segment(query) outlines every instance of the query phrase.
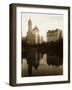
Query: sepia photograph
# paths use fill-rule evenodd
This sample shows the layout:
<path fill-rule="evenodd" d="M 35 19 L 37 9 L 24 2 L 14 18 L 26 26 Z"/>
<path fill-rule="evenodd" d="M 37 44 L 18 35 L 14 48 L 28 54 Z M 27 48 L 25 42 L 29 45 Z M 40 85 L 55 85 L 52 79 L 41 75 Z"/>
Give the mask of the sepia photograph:
<path fill-rule="evenodd" d="M 21 40 L 22 45 L 21 50 L 22 55 L 21 68 L 21 75 L 22 77 L 39 76 L 59 75 L 63 75 L 63 39 L 64 21 L 63 14 L 53 14 L 49 13 L 45 14 L 41 13 L 21 13 L 21 21 L 22 27 L 21 25 L 22 29 L 21 33 L 22 37 Z"/>
<path fill-rule="evenodd" d="M 35 85 L 52 84 L 69 83 L 70 81 L 70 7 L 62 6 L 56 6 L 44 5 L 26 4 L 10 4 L 10 85 L 15 86 L 22 86 Z"/>

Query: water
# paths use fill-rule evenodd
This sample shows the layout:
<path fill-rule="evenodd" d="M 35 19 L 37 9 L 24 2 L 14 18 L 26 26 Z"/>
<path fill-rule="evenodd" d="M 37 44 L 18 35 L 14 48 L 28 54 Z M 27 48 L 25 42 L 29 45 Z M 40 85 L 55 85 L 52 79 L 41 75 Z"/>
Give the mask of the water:
<path fill-rule="evenodd" d="M 27 48 L 25 53 L 23 53 L 23 56 L 21 64 L 21 70 L 22 74 L 21 72 L 22 77 L 31 76 L 46 76 L 51 75 L 49 76 L 54 75 L 63 75 L 63 60 L 61 56 L 62 55 L 57 54 L 57 53 L 52 51 L 44 52 L 39 51 L 37 48 L 30 47 L 28 48 Z"/>

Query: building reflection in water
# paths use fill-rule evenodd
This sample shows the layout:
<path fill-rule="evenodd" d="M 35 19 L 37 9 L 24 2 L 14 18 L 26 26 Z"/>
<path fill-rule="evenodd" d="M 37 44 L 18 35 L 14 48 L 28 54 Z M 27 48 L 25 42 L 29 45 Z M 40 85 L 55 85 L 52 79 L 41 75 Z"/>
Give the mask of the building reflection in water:
<path fill-rule="evenodd" d="M 42 52 L 39 50 L 38 49 L 38 48 L 29 47 L 27 48 L 25 53 L 23 53 L 22 64 L 21 62 L 22 66 L 21 64 L 22 68 L 21 66 L 22 74 L 21 73 L 22 77 L 29 76 L 43 76 L 48 75 L 46 76 L 51 75 L 63 75 L 63 59 L 62 61 L 63 58 L 55 53 L 50 53 L 50 51 L 48 52 Z"/>

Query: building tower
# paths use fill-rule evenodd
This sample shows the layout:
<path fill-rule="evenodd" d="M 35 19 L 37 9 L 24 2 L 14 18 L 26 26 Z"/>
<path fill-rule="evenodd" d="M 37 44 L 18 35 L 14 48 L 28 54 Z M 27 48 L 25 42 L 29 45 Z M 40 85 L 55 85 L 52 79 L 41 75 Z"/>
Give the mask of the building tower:
<path fill-rule="evenodd" d="M 32 24 L 31 19 L 29 19 L 28 24 L 28 31 L 32 31 Z"/>
<path fill-rule="evenodd" d="M 27 39 L 27 43 L 29 44 L 33 44 L 34 42 L 34 37 L 32 27 L 32 22 L 30 18 L 28 21 L 28 26 Z"/>

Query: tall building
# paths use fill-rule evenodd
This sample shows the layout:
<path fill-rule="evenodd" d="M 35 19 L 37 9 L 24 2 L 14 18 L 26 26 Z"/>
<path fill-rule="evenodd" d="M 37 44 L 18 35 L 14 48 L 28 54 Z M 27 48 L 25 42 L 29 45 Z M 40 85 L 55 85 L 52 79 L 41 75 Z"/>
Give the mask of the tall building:
<path fill-rule="evenodd" d="M 35 38 L 35 44 L 39 44 L 39 30 L 37 26 L 35 26 L 33 30 L 33 31 Z"/>
<path fill-rule="evenodd" d="M 29 19 L 28 24 L 28 31 L 32 31 L 32 23 L 31 19 Z"/>
<path fill-rule="evenodd" d="M 33 44 L 34 42 L 34 36 L 32 32 L 32 24 L 31 19 L 29 19 L 28 24 L 28 30 L 26 39 L 28 44 Z"/>
<path fill-rule="evenodd" d="M 27 43 L 30 44 L 39 44 L 40 43 L 40 39 L 39 30 L 37 26 L 35 26 L 32 30 L 32 22 L 30 18 L 28 22 L 28 26 L 27 39 Z"/>
<path fill-rule="evenodd" d="M 54 42 L 62 38 L 63 38 L 62 31 L 63 30 L 57 29 L 55 30 L 48 30 L 47 35 L 47 42 L 49 42 L 53 41 Z"/>

